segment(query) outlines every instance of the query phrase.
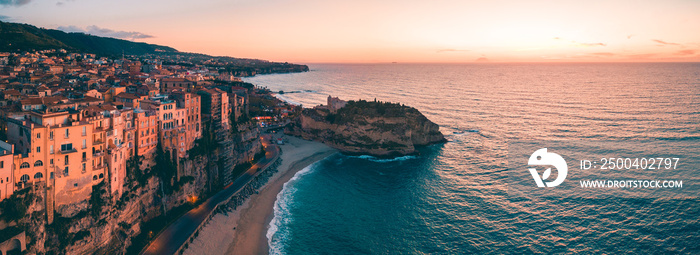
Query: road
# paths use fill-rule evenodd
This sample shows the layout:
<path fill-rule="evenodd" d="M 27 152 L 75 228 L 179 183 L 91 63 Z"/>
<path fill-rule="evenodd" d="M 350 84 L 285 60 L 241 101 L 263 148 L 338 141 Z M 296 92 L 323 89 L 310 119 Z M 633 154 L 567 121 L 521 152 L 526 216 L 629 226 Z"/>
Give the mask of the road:
<path fill-rule="evenodd" d="M 269 166 L 276 160 L 279 155 L 279 147 L 275 145 L 271 145 L 269 141 L 269 134 L 261 137 L 263 145 L 266 151 L 265 158 L 262 159 L 234 181 L 231 185 L 219 192 L 197 207 L 191 210 L 170 225 L 155 238 L 141 254 L 174 254 L 188 239 L 191 235 L 216 207 L 218 204 L 227 200 L 245 186 L 256 174 L 259 170 Z"/>

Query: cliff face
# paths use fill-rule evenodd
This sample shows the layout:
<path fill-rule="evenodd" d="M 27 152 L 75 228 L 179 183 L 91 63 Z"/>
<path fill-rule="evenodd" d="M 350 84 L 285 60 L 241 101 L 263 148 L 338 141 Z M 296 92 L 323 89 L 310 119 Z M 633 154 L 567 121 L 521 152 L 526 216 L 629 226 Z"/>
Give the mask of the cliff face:
<path fill-rule="evenodd" d="M 217 178 L 219 170 L 218 162 L 222 153 L 218 148 L 210 154 L 201 155 L 180 162 L 180 173 L 186 174 L 181 179 L 180 187 L 169 194 L 163 191 L 163 183 L 158 176 L 151 176 L 141 185 L 126 188 L 123 196 L 113 197 L 108 193 L 108 189 L 104 183 L 93 186 L 90 201 L 84 201 L 55 212 L 53 223 L 47 223 L 46 197 L 45 186 L 40 185 L 15 192 L 18 198 L 12 199 L 18 204 L 27 204 L 26 208 L 18 211 L 12 217 L 5 206 L 0 208 L 0 237 L 12 236 L 26 230 L 27 254 L 128 254 L 137 253 L 144 244 L 158 233 L 148 233 L 154 224 L 160 224 L 164 222 L 167 215 L 177 215 L 190 209 L 190 202 L 193 196 L 203 199 L 210 193 L 211 181 Z M 261 148 L 257 129 L 245 128 L 239 140 L 242 145 L 235 148 L 236 156 L 233 160 L 246 162 Z"/>
<path fill-rule="evenodd" d="M 416 153 L 416 147 L 445 141 L 443 134 L 439 132 L 439 126 L 428 119 L 424 115 L 414 108 L 397 104 L 361 101 L 349 101 L 346 106 L 334 113 L 326 109 L 304 109 L 301 115 L 286 129 L 286 133 L 307 139 L 321 141 L 344 152 L 352 154 L 368 154 L 378 156 L 396 156 Z"/>

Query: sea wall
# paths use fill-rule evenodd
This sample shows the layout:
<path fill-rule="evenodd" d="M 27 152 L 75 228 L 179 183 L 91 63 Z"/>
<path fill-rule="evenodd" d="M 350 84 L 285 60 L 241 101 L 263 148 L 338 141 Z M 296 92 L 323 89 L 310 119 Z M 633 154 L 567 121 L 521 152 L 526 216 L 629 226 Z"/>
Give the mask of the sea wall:
<path fill-rule="evenodd" d="M 260 188 L 264 186 L 273 175 L 278 171 L 278 167 L 282 160 L 278 157 L 276 161 L 264 169 L 256 173 L 256 176 L 246 183 L 243 188 L 227 200 L 217 205 L 216 207 L 199 226 L 196 231 L 191 234 L 187 241 L 181 246 L 175 254 L 182 254 L 197 237 L 202 228 L 206 227 L 214 216 L 219 213 L 230 213 L 243 203 Z"/>

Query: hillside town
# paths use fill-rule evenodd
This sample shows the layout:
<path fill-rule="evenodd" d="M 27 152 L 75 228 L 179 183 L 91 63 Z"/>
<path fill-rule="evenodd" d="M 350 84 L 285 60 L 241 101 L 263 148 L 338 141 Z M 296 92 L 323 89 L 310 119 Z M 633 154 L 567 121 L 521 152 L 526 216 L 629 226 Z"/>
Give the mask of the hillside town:
<path fill-rule="evenodd" d="M 294 113 L 295 108 L 275 99 L 268 90 L 243 82 L 228 70 L 212 68 L 211 62 L 180 64 L 153 56 L 108 58 L 85 53 L 71 53 L 61 50 L 47 50 L 35 52 L 0 53 L 0 167 L 0 202 L 29 191 L 42 197 L 38 202 L 45 213 L 41 221 L 51 225 L 57 217 L 67 218 L 93 207 L 96 190 L 105 192 L 99 199 L 109 200 L 111 204 L 121 204 L 130 192 L 148 186 L 148 176 L 158 176 L 161 182 L 158 193 L 182 192 L 185 183 L 200 183 L 190 194 L 182 194 L 163 208 L 176 207 L 207 192 L 215 192 L 217 187 L 224 187 L 234 181 L 242 165 L 250 164 L 261 151 L 260 126 L 283 120 Z M 0 231 L 16 226 L 22 220 L 0 219 Z M 206 159 L 212 167 L 201 168 L 201 156 L 216 150 L 216 159 Z M 199 176 L 207 175 L 206 181 Z"/>

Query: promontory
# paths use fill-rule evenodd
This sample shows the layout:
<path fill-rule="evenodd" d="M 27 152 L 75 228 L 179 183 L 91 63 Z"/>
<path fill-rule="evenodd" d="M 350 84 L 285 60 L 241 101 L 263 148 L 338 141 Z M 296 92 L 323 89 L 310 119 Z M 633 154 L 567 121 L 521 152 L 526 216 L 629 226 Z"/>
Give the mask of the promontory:
<path fill-rule="evenodd" d="M 305 109 L 301 113 L 284 131 L 288 134 L 301 137 L 305 139 L 321 141 L 348 154 L 367 154 L 382 157 L 392 157 L 413 154 L 417 153 L 416 146 L 424 146 L 447 141 L 439 130 L 439 126 L 428 119 L 415 108 L 396 103 L 360 100 L 356 101 L 345 101 L 329 96 L 327 104 Z"/>

